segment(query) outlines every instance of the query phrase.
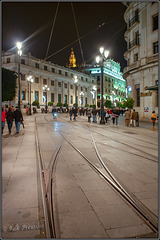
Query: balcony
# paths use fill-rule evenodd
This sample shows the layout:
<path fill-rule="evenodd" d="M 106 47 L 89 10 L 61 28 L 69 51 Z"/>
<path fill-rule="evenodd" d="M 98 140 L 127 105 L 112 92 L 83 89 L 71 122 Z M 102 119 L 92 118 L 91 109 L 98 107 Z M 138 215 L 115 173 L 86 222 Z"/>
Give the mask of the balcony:
<path fill-rule="evenodd" d="M 139 15 L 135 15 L 129 22 L 128 27 L 130 28 L 134 23 L 139 22 Z"/>
<path fill-rule="evenodd" d="M 129 43 L 129 49 L 130 49 L 137 45 L 140 45 L 139 41 L 139 37 L 136 38 L 130 42 Z"/>

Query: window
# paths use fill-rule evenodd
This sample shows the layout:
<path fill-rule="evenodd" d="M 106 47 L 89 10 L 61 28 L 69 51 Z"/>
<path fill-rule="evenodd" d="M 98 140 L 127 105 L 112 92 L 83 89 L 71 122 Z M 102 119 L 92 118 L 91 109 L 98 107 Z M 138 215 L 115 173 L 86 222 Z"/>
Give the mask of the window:
<path fill-rule="evenodd" d="M 39 64 L 37 63 L 35 63 L 35 68 L 39 68 Z"/>
<path fill-rule="evenodd" d="M 73 78 L 73 74 L 71 74 L 72 79 Z"/>
<path fill-rule="evenodd" d="M 55 81 L 51 80 L 51 86 L 54 86 L 54 82 Z"/>
<path fill-rule="evenodd" d="M 44 65 L 44 70 L 48 71 L 47 70 L 47 67 L 48 66 Z"/>
<path fill-rule="evenodd" d="M 67 95 L 65 95 L 64 98 L 64 103 L 67 103 Z"/>
<path fill-rule="evenodd" d="M 51 93 L 51 102 L 54 102 L 54 93 Z"/>
<path fill-rule="evenodd" d="M 58 94 L 58 103 L 61 103 L 61 94 Z"/>
<path fill-rule="evenodd" d="M 94 80 L 92 80 L 93 85 L 94 84 Z"/>
<path fill-rule="evenodd" d="M 25 74 L 21 74 L 21 80 L 25 81 Z"/>
<path fill-rule="evenodd" d="M 70 85 L 70 89 L 73 89 L 73 85 Z"/>
<path fill-rule="evenodd" d="M 62 73 L 62 71 L 60 69 L 59 72 L 60 76 Z"/>
<path fill-rule="evenodd" d="M 81 77 L 82 82 L 83 81 L 83 77 Z"/>
<path fill-rule="evenodd" d="M 25 66 L 25 59 L 21 59 L 21 64 L 24 64 Z"/>
<path fill-rule="evenodd" d="M 88 82 L 88 79 L 86 77 L 86 82 Z"/>
<path fill-rule="evenodd" d="M 158 15 L 154 16 L 153 17 L 153 31 L 157 30 L 158 28 Z"/>
<path fill-rule="evenodd" d="M 68 72 L 65 72 L 65 76 L 68 76 Z"/>
<path fill-rule="evenodd" d="M 43 102 L 46 102 L 46 92 L 43 92 Z"/>
<path fill-rule="evenodd" d="M 87 104 L 87 96 L 85 99 L 85 104 Z"/>
<path fill-rule="evenodd" d="M 86 93 L 87 92 L 87 88 L 85 88 Z"/>
<path fill-rule="evenodd" d="M 134 62 L 138 61 L 138 53 L 137 53 L 135 54 L 134 55 Z"/>
<path fill-rule="evenodd" d="M 140 105 L 140 84 L 136 84 L 138 85 L 135 85 L 136 93 L 137 107 L 141 106 Z"/>
<path fill-rule="evenodd" d="M 22 91 L 22 100 L 26 100 L 26 96 L 25 91 Z"/>
<path fill-rule="evenodd" d="M 52 72 L 55 73 L 55 68 L 52 68 Z"/>
<path fill-rule="evenodd" d="M 43 79 L 43 84 L 46 85 L 47 85 L 47 79 Z"/>
<path fill-rule="evenodd" d="M 7 63 L 10 63 L 10 58 L 7 58 Z"/>
<path fill-rule="evenodd" d="M 39 101 L 39 91 L 35 91 L 35 101 Z"/>
<path fill-rule="evenodd" d="M 64 87 L 67 88 L 67 83 L 66 84 L 65 82 Z"/>
<path fill-rule="evenodd" d="M 39 83 L 39 77 L 35 77 L 35 83 Z"/>
<path fill-rule="evenodd" d="M 81 87 L 81 91 L 83 91 L 83 87 Z"/>
<path fill-rule="evenodd" d="M 154 43 L 153 44 L 153 54 L 159 53 L 158 52 L 158 41 Z"/>
<path fill-rule="evenodd" d="M 58 87 L 61 87 L 61 82 L 58 82 Z"/>
<path fill-rule="evenodd" d="M 73 96 L 70 96 L 70 103 L 73 104 Z"/>

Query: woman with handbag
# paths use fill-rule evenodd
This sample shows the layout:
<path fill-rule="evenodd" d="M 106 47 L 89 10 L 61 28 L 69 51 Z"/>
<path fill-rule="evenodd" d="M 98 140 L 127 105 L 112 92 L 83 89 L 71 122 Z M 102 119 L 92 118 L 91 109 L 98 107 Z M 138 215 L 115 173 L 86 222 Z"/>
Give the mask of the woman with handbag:
<path fill-rule="evenodd" d="M 152 115 L 151 120 L 153 124 L 152 129 L 152 131 L 155 131 L 155 122 L 157 118 L 156 117 L 155 111 L 152 111 Z"/>

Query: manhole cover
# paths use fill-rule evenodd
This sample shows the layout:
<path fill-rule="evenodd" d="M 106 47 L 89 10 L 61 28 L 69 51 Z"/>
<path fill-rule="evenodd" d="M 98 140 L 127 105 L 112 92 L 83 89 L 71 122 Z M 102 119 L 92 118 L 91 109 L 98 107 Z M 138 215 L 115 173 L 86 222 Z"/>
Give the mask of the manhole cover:
<path fill-rule="evenodd" d="M 124 133 L 131 134 L 135 134 L 137 133 L 131 132 L 125 132 Z"/>

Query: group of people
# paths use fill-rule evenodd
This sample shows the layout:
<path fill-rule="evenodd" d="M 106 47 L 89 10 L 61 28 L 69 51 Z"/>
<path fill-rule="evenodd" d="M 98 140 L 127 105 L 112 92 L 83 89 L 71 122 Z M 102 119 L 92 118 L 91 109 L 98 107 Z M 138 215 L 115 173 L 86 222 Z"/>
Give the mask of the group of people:
<path fill-rule="evenodd" d="M 2 109 L 2 133 L 3 135 L 3 131 L 5 126 L 5 119 L 7 122 L 9 134 L 11 134 L 12 124 L 13 126 L 13 120 L 15 120 L 16 132 L 18 135 L 20 128 L 20 124 L 22 124 L 24 128 L 23 117 L 23 116 L 20 110 L 17 105 L 15 111 L 13 107 L 14 106 L 7 108 L 4 110 L 3 106 Z"/>
<path fill-rule="evenodd" d="M 125 123 L 127 127 L 131 124 L 133 124 L 134 127 L 136 127 L 136 121 L 140 122 L 139 121 L 139 117 L 138 112 L 134 111 L 136 110 L 134 108 L 132 112 L 127 109 L 125 112 Z"/>

